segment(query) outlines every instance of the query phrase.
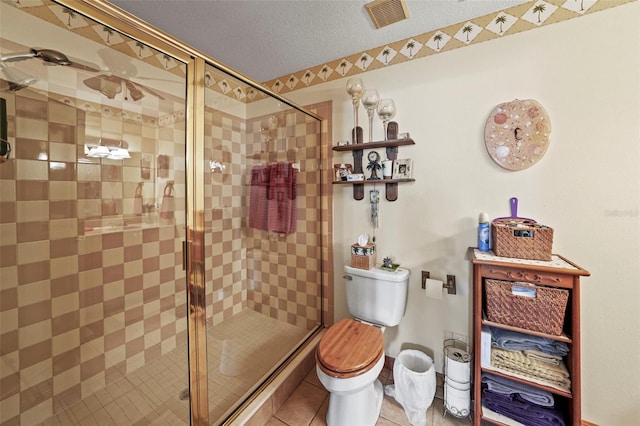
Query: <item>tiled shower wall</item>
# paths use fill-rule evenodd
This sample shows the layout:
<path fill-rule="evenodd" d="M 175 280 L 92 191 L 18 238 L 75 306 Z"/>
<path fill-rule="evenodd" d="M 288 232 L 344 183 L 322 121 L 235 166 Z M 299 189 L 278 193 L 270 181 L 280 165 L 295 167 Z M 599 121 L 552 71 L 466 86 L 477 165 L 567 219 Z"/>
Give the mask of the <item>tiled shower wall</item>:
<path fill-rule="evenodd" d="M 322 140 L 326 140 L 331 114 L 331 102 L 314 105 L 309 110 L 329 119 L 321 123 L 304 114 L 291 110 L 245 120 L 213 109 L 205 109 L 205 158 L 226 164 L 225 171 L 211 172 L 211 178 L 205 180 L 205 226 L 208 231 L 205 235 L 207 298 L 208 319 L 214 325 L 246 308 L 311 331 L 321 320 L 321 296 L 329 297 L 328 281 L 330 258 L 329 237 L 323 242 L 321 232 L 330 229 L 330 205 L 326 201 L 330 188 L 322 178 L 330 151 Z M 298 165 L 296 208 L 297 216 L 297 232 L 289 234 L 278 234 L 250 228 L 248 224 L 248 206 L 252 165 L 287 161 Z M 278 121 L 276 130 L 269 131 L 274 119 Z M 325 289 L 321 292 L 320 279 L 324 279 Z M 325 299 L 324 315 L 330 307 Z"/>
<path fill-rule="evenodd" d="M 205 276 L 207 317 L 209 324 L 216 325 L 247 307 L 246 271 L 247 265 L 245 245 L 243 238 L 243 214 L 245 213 L 242 186 L 243 182 L 245 146 L 245 125 L 243 119 L 212 108 L 205 108 L 205 159 L 220 162 L 226 167 L 223 171 L 212 172 L 205 177 Z M 205 168 L 208 174 L 208 163 Z"/>
<path fill-rule="evenodd" d="M 57 102 L 35 92 L 2 93 L 7 100 L 10 140 L 15 137 L 13 144 L 15 159 L 0 165 L 0 348 L 0 423 L 32 424 L 46 418 L 178 346 L 186 347 L 186 317 L 185 280 L 181 258 L 181 242 L 184 238 L 184 120 L 176 117 L 164 118 L 164 123 L 140 110 L 131 112 L 67 98 L 67 103 Z M 133 158 L 121 161 L 90 159 L 84 155 L 84 142 L 95 143 L 99 137 L 127 141 Z M 167 179 L 175 180 L 177 210 L 173 220 L 158 224 L 157 209 L 161 203 L 162 186 Z M 150 206 L 143 215 L 133 216 L 135 187 L 144 181 L 144 203 Z M 160 178 L 154 166 L 158 153 L 171 156 L 170 170 Z"/>

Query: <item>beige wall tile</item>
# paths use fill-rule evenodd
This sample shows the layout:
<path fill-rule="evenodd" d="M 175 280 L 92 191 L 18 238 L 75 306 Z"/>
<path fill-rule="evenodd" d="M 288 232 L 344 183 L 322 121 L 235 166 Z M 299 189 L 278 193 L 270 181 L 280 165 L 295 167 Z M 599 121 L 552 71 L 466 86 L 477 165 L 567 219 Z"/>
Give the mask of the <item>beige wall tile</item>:
<path fill-rule="evenodd" d="M 36 424 L 40 423 L 46 419 L 51 415 L 53 409 L 52 406 L 52 398 L 45 401 L 24 412 L 20 416 L 20 424 Z"/>
<path fill-rule="evenodd" d="M 50 225 L 49 233 L 52 240 L 74 237 L 78 235 L 78 221 L 74 218 L 67 219 L 58 219 L 49 221 Z"/>
<path fill-rule="evenodd" d="M 53 375 L 53 388 L 54 394 L 58 394 L 80 383 L 80 366 L 78 365 L 63 372 L 57 375 Z"/>
<path fill-rule="evenodd" d="M 52 377 L 52 359 L 48 359 L 43 361 L 25 368 L 20 368 L 21 382 L 25 388 L 33 386 L 46 380 Z"/>
<path fill-rule="evenodd" d="M 52 181 L 49 183 L 50 191 L 50 200 L 75 200 L 77 197 L 77 183 L 74 181 Z"/>
<path fill-rule="evenodd" d="M 98 321 L 103 321 L 103 309 L 101 304 L 97 304 L 89 306 L 80 309 L 80 325 L 92 324 Z"/>
<path fill-rule="evenodd" d="M 30 242 L 18 244 L 18 260 L 19 264 L 24 264 L 31 263 L 48 260 L 50 256 L 49 247 L 49 241 L 33 241 L 35 242 Z"/>
<path fill-rule="evenodd" d="M 107 249 L 102 252 L 102 258 L 103 266 L 110 266 L 122 264 L 124 263 L 124 247 L 119 247 L 117 248 Z"/>
<path fill-rule="evenodd" d="M 51 327 L 51 320 L 44 320 L 31 325 L 20 327 L 18 328 L 20 347 L 22 349 L 27 348 L 36 344 L 47 341 L 52 338 Z"/>
<path fill-rule="evenodd" d="M 114 282 L 110 282 L 103 285 L 104 295 L 104 300 L 107 300 L 122 296 L 124 296 L 124 287 L 122 282 L 118 281 Z"/>
<path fill-rule="evenodd" d="M 17 178 L 20 180 L 48 180 L 48 162 L 44 161 L 30 160 L 19 159 L 15 160 L 17 172 Z"/>
<path fill-rule="evenodd" d="M 105 335 L 115 332 L 124 328 L 124 313 L 119 313 L 109 317 L 105 317 L 104 322 L 104 331 Z"/>
<path fill-rule="evenodd" d="M 77 167 L 78 175 L 78 181 L 101 181 L 101 166 L 98 164 L 84 164 L 80 163 Z"/>
<path fill-rule="evenodd" d="M 102 336 L 85 344 L 80 344 L 81 362 L 85 362 L 94 358 L 100 356 L 104 354 L 104 340 Z"/>
<path fill-rule="evenodd" d="M 81 291 L 85 289 L 94 288 L 98 287 L 101 288 L 103 283 L 102 280 L 102 269 L 94 269 L 89 271 L 79 272 L 79 288 Z"/>
<path fill-rule="evenodd" d="M 105 352 L 105 363 L 107 367 L 116 365 L 126 360 L 126 355 L 125 346 L 124 344 L 109 351 Z"/>
<path fill-rule="evenodd" d="M 15 245 L 17 242 L 17 236 L 16 225 L 12 223 L 0 223 L 0 245 L 5 246 Z"/>
<path fill-rule="evenodd" d="M 51 296 L 51 283 L 47 280 L 22 285 L 18 286 L 17 293 L 18 301 L 19 305 L 23 306 L 30 303 L 34 303 L 49 300 Z M 4 323 L 3 328 L 4 330 Z"/>
<path fill-rule="evenodd" d="M 142 260 L 136 260 L 134 261 L 127 261 L 124 265 L 124 278 L 128 278 L 136 276 L 141 275 L 142 267 Z M 125 252 L 126 254 L 126 249 Z"/>
<path fill-rule="evenodd" d="M 0 312 L 0 321 L 4 330 L 17 330 L 18 326 L 18 309 L 16 308 L 6 311 Z M 2 374 L 0 371 L 0 375 Z"/>
<path fill-rule="evenodd" d="M 15 118 L 16 126 L 16 134 L 22 138 L 46 141 L 48 140 L 48 124 L 46 120 L 46 116 L 41 119 L 24 118 L 19 116 Z"/>
<path fill-rule="evenodd" d="M 63 353 L 67 351 L 71 348 L 75 348 L 80 346 L 80 338 L 79 329 L 76 328 L 65 333 L 63 333 L 53 337 L 52 342 L 52 355 L 56 356 Z"/>
<path fill-rule="evenodd" d="M 64 162 L 75 163 L 77 159 L 76 149 L 77 149 L 75 144 L 53 142 L 48 143 L 49 149 L 49 160 L 51 161 Z"/>
<path fill-rule="evenodd" d="M 77 109 L 73 107 L 63 104 L 59 102 L 48 102 L 48 118 L 50 122 L 65 124 L 75 126 L 77 119 Z"/>
<path fill-rule="evenodd" d="M 78 200 L 78 218 L 81 219 L 94 218 L 98 218 L 102 216 L 102 205 L 101 200 L 97 199 L 98 200 Z"/>
<path fill-rule="evenodd" d="M 55 317 L 69 312 L 74 311 L 79 309 L 79 302 L 78 293 L 73 293 L 58 297 L 52 299 L 52 313 L 53 317 Z"/>
<path fill-rule="evenodd" d="M 51 279 L 55 278 L 64 277 L 70 275 L 77 274 L 78 270 L 78 260 L 77 256 L 66 256 L 68 257 L 55 258 L 51 259 Z"/>
<path fill-rule="evenodd" d="M 17 394 L 5 399 L 0 401 L 0 423 L 3 423 L 19 415 L 20 407 L 20 396 L 21 395 Z"/>
<path fill-rule="evenodd" d="M 83 399 L 88 397 L 106 386 L 105 380 L 105 372 L 99 372 L 99 373 L 81 382 L 81 393 Z"/>
<path fill-rule="evenodd" d="M 134 371 L 139 368 L 143 366 L 145 362 L 144 356 L 144 352 L 141 352 L 131 357 L 128 357 L 126 360 L 127 371 L 129 372 Z"/>

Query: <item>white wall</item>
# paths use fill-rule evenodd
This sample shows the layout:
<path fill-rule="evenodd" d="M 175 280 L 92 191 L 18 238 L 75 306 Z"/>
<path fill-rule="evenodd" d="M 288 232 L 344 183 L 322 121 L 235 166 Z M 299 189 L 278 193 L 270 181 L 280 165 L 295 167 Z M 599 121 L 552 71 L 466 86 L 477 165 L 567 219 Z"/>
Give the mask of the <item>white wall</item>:
<path fill-rule="evenodd" d="M 387 354 L 394 356 L 407 345 L 420 347 L 434 354 L 439 368 L 442 372 L 442 344 L 446 331 L 469 335 L 471 317 L 470 264 L 465 258 L 467 247 L 476 245 L 477 213 L 488 212 L 491 217 L 509 216 L 508 198 L 515 196 L 520 199 L 520 216 L 532 217 L 554 228 L 554 250 L 592 273 L 582 280 L 582 336 L 583 418 L 596 424 L 640 425 L 640 310 L 640 216 L 639 29 L 640 4 L 636 2 L 549 26 L 362 74 L 365 86 L 378 89 L 383 97 L 393 97 L 399 109 L 395 121 L 416 140 L 416 146 L 400 147 L 400 156 L 413 158 L 415 183 L 400 185 L 397 202 L 381 201 L 380 227 L 376 232 L 379 258 L 390 254 L 411 271 L 409 302 L 402 324 L 385 332 Z M 483 125 L 494 105 L 516 99 L 536 99 L 547 109 L 552 123 L 551 144 L 545 156 L 534 168 L 511 173 L 496 166 L 488 156 L 483 144 Z M 350 187 L 334 187 L 335 318 L 347 317 L 340 266 L 349 262 L 349 246 L 361 232 L 373 233 L 368 223 L 369 201 L 353 201 Z M 346 78 L 287 94 L 294 102 L 302 105 L 329 99 L 334 100 L 333 141 L 348 139 L 352 120 L 351 102 L 344 89 Z M 426 298 L 420 291 L 420 270 L 429 270 L 434 277 L 456 274 L 459 294 L 438 301 Z M 350 155 L 337 153 L 333 162 L 352 162 Z M 374 140 L 382 139 L 382 124 L 376 119 Z M 362 119 L 366 141 L 368 133 L 366 120 Z"/>

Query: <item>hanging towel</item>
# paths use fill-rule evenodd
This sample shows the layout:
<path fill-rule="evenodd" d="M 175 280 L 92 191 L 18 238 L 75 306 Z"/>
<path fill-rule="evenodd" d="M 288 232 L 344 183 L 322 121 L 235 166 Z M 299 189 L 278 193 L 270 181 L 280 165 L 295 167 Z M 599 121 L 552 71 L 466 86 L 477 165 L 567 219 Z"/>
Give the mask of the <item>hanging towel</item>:
<path fill-rule="evenodd" d="M 497 413 L 501 414 L 528 426 L 541 426 L 545 425 L 558 426 L 565 426 L 564 414 L 558 409 L 538 406 L 522 400 L 516 395 L 503 395 L 491 392 L 486 389 L 482 389 L 482 405 Z"/>
<path fill-rule="evenodd" d="M 134 193 L 134 197 L 133 214 L 138 216 L 143 214 L 142 213 L 142 198 L 143 186 L 144 182 L 140 182 L 137 186 Z"/>
<path fill-rule="evenodd" d="M 269 231 L 280 233 L 294 233 L 296 229 L 296 187 L 297 171 L 291 163 L 286 163 L 282 162 L 270 166 L 270 173 L 269 186 L 267 192 L 268 207 L 267 208 L 267 227 Z"/>
<path fill-rule="evenodd" d="M 254 165 L 251 171 L 251 179 L 249 207 L 249 226 L 256 229 L 266 231 L 267 229 L 267 208 L 268 204 L 267 199 L 267 193 L 270 176 L 270 167 L 266 165 Z"/>
<path fill-rule="evenodd" d="M 552 393 L 548 391 L 529 385 L 505 378 L 500 376 L 482 373 L 481 381 L 486 386 L 489 391 L 504 395 L 510 395 L 517 394 L 524 400 L 537 405 L 547 407 L 554 407 L 555 401 Z"/>
<path fill-rule="evenodd" d="M 174 181 L 167 181 L 164 188 L 163 196 L 160 209 L 160 218 L 162 222 L 167 223 L 174 219 L 175 205 L 175 199 L 174 195 L 175 191 L 174 186 Z"/>
<path fill-rule="evenodd" d="M 569 352 L 569 347 L 566 343 L 539 336 L 525 334 L 498 328 L 491 327 L 492 339 L 492 346 L 507 350 L 538 350 L 551 355 L 562 356 L 566 356 Z"/>

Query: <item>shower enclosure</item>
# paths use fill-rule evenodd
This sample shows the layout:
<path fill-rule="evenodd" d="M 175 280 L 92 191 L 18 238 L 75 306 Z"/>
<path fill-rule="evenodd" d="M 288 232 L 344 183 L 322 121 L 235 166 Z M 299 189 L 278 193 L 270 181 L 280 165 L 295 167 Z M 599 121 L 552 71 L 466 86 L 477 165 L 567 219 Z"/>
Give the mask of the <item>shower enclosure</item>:
<path fill-rule="evenodd" d="M 329 212 L 322 172 L 326 167 L 328 149 L 323 146 L 321 114 L 330 114 L 330 103 L 302 109 L 166 35 L 100 1 L 15 1 L 0 2 L 0 105 L 6 111 L 0 165 L 0 424 L 222 424 L 236 413 L 320 327 L 327 312 L 327 296 Z"/>

